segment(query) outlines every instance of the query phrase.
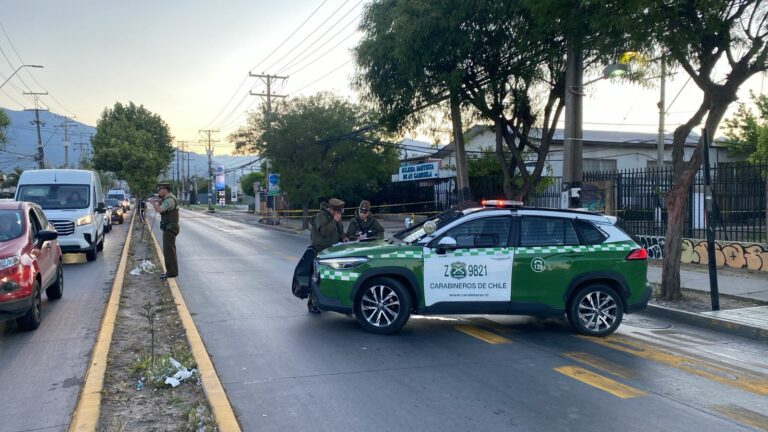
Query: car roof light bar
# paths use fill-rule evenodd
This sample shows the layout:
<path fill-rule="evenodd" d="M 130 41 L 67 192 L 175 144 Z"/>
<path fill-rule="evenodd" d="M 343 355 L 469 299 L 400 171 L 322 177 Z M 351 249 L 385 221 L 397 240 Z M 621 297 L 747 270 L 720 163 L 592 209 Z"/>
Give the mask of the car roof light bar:
<path fill-rule="evenodd" d="M 498 200 L 494 199 L 492 200 L 482 200 L 481 203 L 483 207 L 495 207 L 502 208 L 519 207 L 523 207 L 523 201 L 505 200 Z"/>

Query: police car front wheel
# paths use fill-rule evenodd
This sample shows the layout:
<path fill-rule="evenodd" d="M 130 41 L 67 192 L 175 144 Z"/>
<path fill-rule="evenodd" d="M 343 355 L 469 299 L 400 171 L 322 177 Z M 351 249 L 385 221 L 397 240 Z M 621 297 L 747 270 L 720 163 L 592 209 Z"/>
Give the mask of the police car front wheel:
<path fill-rule="evenodd" d="M 409 319 L 411 308 L 411 299 L 408 291 L 401 282 L 391 278 L 377 278 L 366 283 L 357 297 L 355 308 L 355 314 L 358 321 L 364 329 L 370 332 L 380 334 L 389 334 L 394 333 L 401 329 Z"/>
<path fill-rule="evenodd" d="M 614 332 L 620 324 L 623 316 L 623 308 L 620 298 L 612 288 L 604 285 L 594 284 L 582 288 L 574 297 L 569 305 L 568 316 L 570 322 L 580 333 L 591 336 L 605 336 Z"/>

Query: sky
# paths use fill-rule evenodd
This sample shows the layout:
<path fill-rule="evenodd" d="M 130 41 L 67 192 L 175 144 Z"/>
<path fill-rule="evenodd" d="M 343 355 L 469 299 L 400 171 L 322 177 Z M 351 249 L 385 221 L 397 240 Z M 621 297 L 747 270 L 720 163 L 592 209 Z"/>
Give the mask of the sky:
<path fill-rule="evenodd" d="M 247 94 L 265 92 L 264 82 L 248 73 L 263 73 L 289 77 L 275 82 L 272 93 L 295 96 L 330 90 L 354 99 L 356 95 L 348 83 L 354 71 L 351 50 L 361 37 L 356 28 L 365 4 L 371 0 L 283 0 L 279 2 L 258 0 L 164 0 L 160 1 L 48 0 L 0 0 L 0 82 L 5 80 L 22 63 L 44 65 L 43 69 L 22 68 L 0 91 L 0 106 L 15 110 L 34 107 L 32 99 L 21 92 L 50 92 L 41 98 L 42 104 L 58 114 L 75 116 L 79 122 L 95 125 L 102 111 L 118 102 L 142 104 L 165 119 L 177 141 L 187 141 L 194 151 L 203 152 L 200 129 L 217 129 L 216 154 L 227 154 L 233 149 L 225 138 L 245 121 L 245 111 L 258 108 L 263 99 Z M 600 81 L 588 86 L 584 100 L 584 129 L 651 132 L 658 130 L 658 86 L 645 87 L 618 82 Z M 667 82 L 667 132 L 688 119 L 701 100 L 701 93 L 681 70 Z M 762 93 L 764 76 L 759 74 L 741 89 L 740 101 L 748 101 L 748 89 Z M 584 77 L 585 82 L 593 78 L 591 71 Z M 413 136 L 424 141 L 431 137 Z"/>

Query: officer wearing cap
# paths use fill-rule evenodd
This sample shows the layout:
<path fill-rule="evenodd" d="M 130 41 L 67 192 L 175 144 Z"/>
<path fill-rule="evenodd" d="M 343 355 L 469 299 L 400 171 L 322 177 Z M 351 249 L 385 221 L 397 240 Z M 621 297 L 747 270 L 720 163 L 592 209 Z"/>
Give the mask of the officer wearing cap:
<path fill-rule="evenodd" d="M 177 277 L 179 272 L 178 269 L 175 240 L 180 231 L 179 220 L 179 201 L 171 192 L 171 185 L 166 183 L 160 183 L 157 188 L 157 193 L 162 202 L 158 204 L 157 200 L 151 201 L 152 206 L 161 216 L 160 227 L 163 233 L 163 253 L 166 270 L 167 271 L 160 276 L 163 280 L 169 277 Z"/>
<path fill-rule="evenodd" d="M 358 240 L 378 238 L 383 238 L 385 230 L 383 226 L 377 218 L 375 218 L 371 212 L 371 203 L 367 200 L 362 200 L 354 216 L 350 221 L 346 231 L 347 237 L 352 240 L 356 239 Z"/>
<path fill-rule="evenodd" d="M 326 202 L 322 202 L 320 206 L 320 210 L 310 222 L 311 228 L 310 236 L 311 242 L 310 248 L 315 252 L 311 259 L 301 260 L 311 264 L 317 253 L 337 243 L 348 240 L 344 232 L 344 228 L 341 221 L 345 203 L 338 198 L 333 198 Z M 311 294 L 310 293 L 307 305 L 309 312 L 318 313 L 321 311 L 315 305 Z M 296 269 L 300 272 L 305 272 L 309 269 Z M 299 266 L 303 266 L 300 262 Z"/>

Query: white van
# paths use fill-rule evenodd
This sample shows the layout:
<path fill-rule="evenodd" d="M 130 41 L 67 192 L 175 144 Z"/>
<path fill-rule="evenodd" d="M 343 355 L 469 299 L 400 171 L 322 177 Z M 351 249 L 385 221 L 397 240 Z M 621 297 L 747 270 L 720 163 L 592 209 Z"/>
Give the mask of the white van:
<path fill-rule="evenodd" d="M 121 189 L 112 189 L 107 192 L 107 199 L 117 199 L 124 211 L 130 211 L 130 201 L 128 195 L 126 191 Z"/>
<path fill-rule="evenodd" d="M 15 201 L 29 201 L 39 204 L 47 217 L 59 233 L 58 239 L 62 252 L 84 252 L 88 261 L 96 260 L 98 251 L 103 250 L 104 240 L 104 220 L 106 209 L 99 176 L 94 171 L 65 169 L 24 170 L 19 179 L 15 197 Z"/>

